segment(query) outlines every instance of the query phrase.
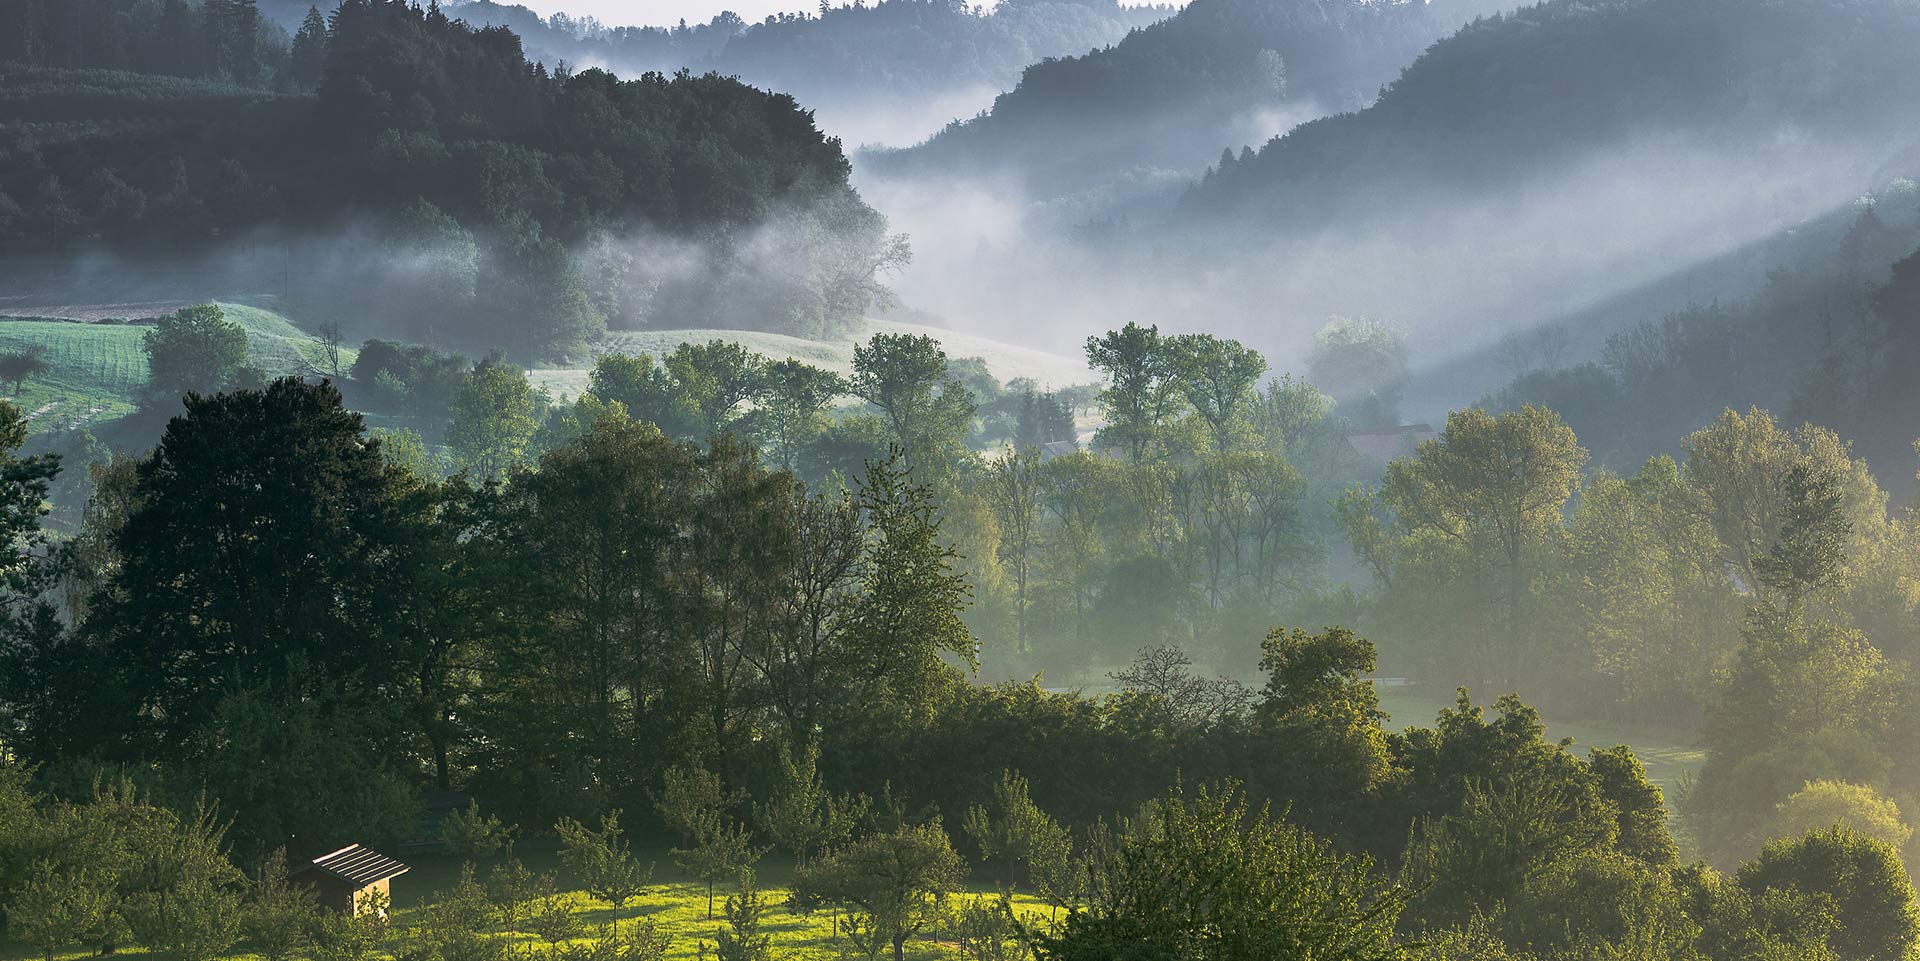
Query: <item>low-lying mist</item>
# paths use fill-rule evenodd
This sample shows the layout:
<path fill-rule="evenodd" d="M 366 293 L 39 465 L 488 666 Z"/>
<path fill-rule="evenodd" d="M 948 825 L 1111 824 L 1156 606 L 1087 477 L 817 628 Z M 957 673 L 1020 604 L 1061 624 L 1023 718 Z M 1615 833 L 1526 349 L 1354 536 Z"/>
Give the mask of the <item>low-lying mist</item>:
<path fill-rule="evenodd" d="M 1131 322 L 1235 336 L 1268 353 L 1277 370 L 1296 367 L 1314 332 L 1333 315 L 1375 316 L 1407 330 L 1418 370 L 1444 366 L 1527 330 L 1780 231 L 1840 205 L 1870 186 L 1888 151 L 1883 143 L 1836 144 L 1781 130 L 1733 146 L 1660 131 L 1516 181 L 1475 189 L 1421 180 L 1379 185 L 1364 196 L 1341 198 L 1343 214 L 1319 227 L 1276 219 L 1231 227 L 1167 213 L 1189 179 L 1167 170 L 1155 186 L 1165 198 L 1155 218 L 1074 222 L 1061 214 L 1062 201 L 1025 197 L 1012 177 L 966 182 L 857 176 L 864 197 L 912 237 L 917 257 L 893 282 L 905 303 L 943 316 L 955 327 L 1064 351 L 1074 351 L 1085 336 Z M 1418 384 L 1409 400 L 1424 415 L 1472 400 L 1497 382 L 1490 364 L 1483 380 Z M 1575 331 L 1571 354 L 1592 355 L 1608 330 Z M 1711 300 L 1737 291 L 1686 290 L 1689 299 Z"/>

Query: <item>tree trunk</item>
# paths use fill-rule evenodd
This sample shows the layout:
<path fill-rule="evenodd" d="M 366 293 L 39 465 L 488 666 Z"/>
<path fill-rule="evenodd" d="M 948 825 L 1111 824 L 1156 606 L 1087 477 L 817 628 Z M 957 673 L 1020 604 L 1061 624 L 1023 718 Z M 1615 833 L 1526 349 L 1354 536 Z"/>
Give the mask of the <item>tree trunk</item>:
<path fill-rule="evenodd" d="M 904 950 L 904 945 L 906 938 L 905 934 L 895 935 L 893 940 L 894 956 L 895 961 L 904 961 L 905 957 Z"/>

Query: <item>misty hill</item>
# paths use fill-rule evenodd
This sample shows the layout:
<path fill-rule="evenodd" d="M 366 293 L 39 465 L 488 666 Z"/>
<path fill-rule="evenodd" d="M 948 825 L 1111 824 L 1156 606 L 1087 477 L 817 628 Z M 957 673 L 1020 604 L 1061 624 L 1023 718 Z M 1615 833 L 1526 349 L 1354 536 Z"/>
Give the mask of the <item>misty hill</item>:
<path fill-rule="evenodd" d="M 1837 144 L 1884 138 L 1890 156 L 1920 112 L 1920 62 L 1911 55 L 1920 39 L 1920 6 L 1899 0 L 1555 0 L 1475 22 L 1423 53 L 1366 110 L 1311 122 L 1219 171 L 1191 194 L 1185 206 L 1195 216 L 1286 227 L 1369 212 L 1397 215 L 1406 197 L 1436 188 L 1475 188 L 1508 183 L 1550 167 L 1577 163 L 1600 149 L 1616 149 L 1670 134 L 1722 148 L 1741 142 L 1760 145 L 1783 138 Z"/>
<path fill-rule="evenodd" d="M 1117 41 L 1130 30 L 1172 15 L 1172 5 L 1122 5 L 1116 0 L 1005 0 L 988 10 L 956 0 L 881 0 L 872 4 L 821 5 L 819 13 L 786 13 L 751 24 L 729 12 L 695 25 L 607 26 L 593 19 L 559 14 L 545 18 L 522 6 L 477 0 L 447 4 L 448 13 L 474 23 L 506 25 L 524 38 L 530 57 L 548 64 L 601 65 L 623 72 L 693 70 L 718 72 L 769 89 L 793 94 L 804 106 L 818 111 L 824 128 L 852 143 L 917 141 L 956 116 L 969 115 L 1018 80 L 1023 68 L 1046 58 L 1079 53 Z"/>
<path fill-rule="evenodd" d="M 134 412 L 148 383 L 148 361 L 142 343 L 153 316 L 183 307 L 184 303 L 110 305 L 120 313 L 105 318 L 95 309 L 19 302 L 11 298 L 0 302 L 0 353 L 36 348 L 45 352 L 46 373 L 28 379 L 19 395 L 9 398 L 29 416 L 29 427 L 35 434 L 99 425 Z M 248 363 L 269 377 L 329 373 L 322 342 L 269 307 L 222 302 L 225 317 L 240 324 L 248 334 Z M 356 352 L 341 346 L 341 366 L 350 366 Z"/>
<path fill-rule="evenodd" d="M 1858 195 L 1920 131 L 1920 6 L 1901 0 L 1558 0 L 1473 23 L 1429 48 L 1365 110 L 1319 119 L 1211 171 L 1166 219 L 1117 230 L 1093 258 L 1126 284 L 1109 300 L 1153 317 L 1202 317 L 1280 357 L 1297 356 L 1332 315 L 1377 317 L 1407 330 L 1418 370 L 1438 369 L 1553 318 L 1568 316 L 1816 217 Z M 1474 401 L 1486 385 L 1455 384 L 1420 413 Z"/>
<path fill-rule="evenodd" d="M 182 278 L 249 259 L 288 293 L 306 291 L 308 313 L 351 316 L 390 335 L 426 337 L 476 352 L 498 347 L 527 358 L 578 353 L 608 325 L 641 326 L 680 312 L 719 326 L 742 324 L 818 334 L 865 311 L 877 266 L 899 252 L 888 245 L 885 223 L 848 185 L 848 158 L 792 99 L 714 75 L 648 76 L 626 82 L 600 70 L 558 75 L 527 61 L 517 36 L 503 28 L 475 27 L 397 0 L 345 0 L 325 23 L 302 31 L 285 55 L 238 44 L 231 31 L 243 4 L 166 7 L 188 11 L 181 23 L 157 22 L 209 57 L 178 64 L 147 61 L 145 52 L 101 49 L 86 31 L 40 32 L 11 51 L 21 64 L 0 69 L 0 248 L 12 270 L 38 282 L 85 254 L 109 253 L 138 267 L 164 261 Z M 155 7 L 138 0 L 90 0 L 76 9 L 143 20 Z M 317 57 L 316 85 L 284 89 L 300 56 Z"/>
<path fill-rule="evenodd" d="M 1078 56 L 1039 62 L 1028 68 L 1015 89 L 997 98 L 990 112 L 952 125 L 919 147 L 874 156 L 874 165 L 885 174 L 1010 174 L 1031 189 L 1050 195 L 1075 189 L 1086 177 L 1104 178 L 1131 167 L 1164 167 L 1196 171 L 1226 147 L 1260 142 L 1294 122 L 1334 110 L 1356 109 L 1433 40 L 1457 26 L 1467 15 L 1459 3 L 1374 3 L 1343 0 L 1196 0 L 1171 19 L 1135 31 L 1113 46 Z"/>
<path fill-rule="evenodd" d="M 1550 406 L 1567 418 L 1599 463 L 1625 473 L 1656 453 L 1680 454 L 1678 441 L 1728 409 L 1770 408 L 1789 424 L 1812 423 L 1836 429 L 1888 489 L 1902 497 L 1914 489 L 1913 427 L 1905 415 L 1920 400 L 1912 374 L 1920 312 L 1920 183 L 1899 177 L 1835 210 L 1557 321 L 1488 354 L 1472 354 L 1421 377 L 1430 392 L 1445 380 L 1456 391 L 1504 367 L 1509 379 L 1481 402 L 1501 411 L 1529 404 Z"/>

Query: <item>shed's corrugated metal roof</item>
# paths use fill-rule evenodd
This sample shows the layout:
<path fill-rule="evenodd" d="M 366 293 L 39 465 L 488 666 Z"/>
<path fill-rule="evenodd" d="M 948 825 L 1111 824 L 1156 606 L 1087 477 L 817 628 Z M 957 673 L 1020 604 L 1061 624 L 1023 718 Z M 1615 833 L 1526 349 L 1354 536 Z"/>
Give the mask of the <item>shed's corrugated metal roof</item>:
<path fill-rule="evenodd" d="M 401 862 L 360 845 L 355 844 L 315 859 L 297 872 L 322 871 L 342 879 L 358 887 L 395 877 L 408 871 L 409 867 Z"/>

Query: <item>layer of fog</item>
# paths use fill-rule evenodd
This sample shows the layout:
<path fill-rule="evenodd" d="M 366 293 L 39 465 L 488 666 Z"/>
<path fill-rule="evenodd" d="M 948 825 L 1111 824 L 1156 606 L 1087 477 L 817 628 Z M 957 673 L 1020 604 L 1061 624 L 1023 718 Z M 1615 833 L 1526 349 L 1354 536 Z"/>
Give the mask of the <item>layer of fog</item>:
<path fill-rule="evenodd" d="M 915 240 L 916 260 L 894 283 L 905 302 L 940 315 L 956 328 L 1063 351 L 1075 350 L 1085 336 L 1135 321 L 1177 331 L 1203 330 L 1236 336 L 1266 352 L 1275 370 L 1301 370 L 1312 334 L 1335 315 L 1378 317 L 1407 329 L 1417 365 L 1435 368 L 1617 294 L 1786 229 L 1852 198 L 1868 187 L 1887 150 L 1884 143 L 1849 145 L 1811 141 L 1787 132 L 1758 143 L 1731 147 L 1681 135 L 1654 135 L 1490 194 L 1382 185 L 1392 210 L 1297 236 L 1282 217 L 1230 237 L 1164 232 L 1144 221 L 1062 230 L 1057 212 L 1024 196 L 1007 180 L 964 183 L 861 180 L 862 194 Z M 1428 417 L 1483 395 L 1504 373 L 1490 366 L 1477 381 L 1454 374 L 1408 398 L 1414 411 Z M 1577 331 L 1569 357 L 1594 355 L 1607 331 Z M 1728 292 L 1702 290 L 1686 294 L 1709 301 Z"/>

